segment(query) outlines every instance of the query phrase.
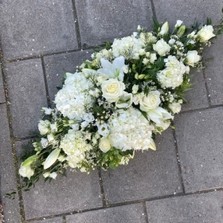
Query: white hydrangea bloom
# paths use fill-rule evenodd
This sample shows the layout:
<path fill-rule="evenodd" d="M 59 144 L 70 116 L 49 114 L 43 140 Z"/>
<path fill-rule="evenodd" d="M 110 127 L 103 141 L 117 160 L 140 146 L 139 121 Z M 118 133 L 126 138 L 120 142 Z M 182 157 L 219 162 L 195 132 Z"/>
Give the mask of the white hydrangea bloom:
<path fill-rule="evenodd" d="M 111 145 L 116 148 L 123 150 L 123 151 L 128 150 L 146 150 L 150 148 L 153 148 L 154 144 L 154 143 L 151 137 L 152 137 L 152 133 L 153 127 L 149 124 L 148 120 L 144 117 L 140 111 L 132 107 L 126 110 L 121 110 L 121 109 L 115 112 L 111 117 L 109 121 L 110 129 L 110 133 L 109 137 L 111 142 Z"/>
<path fill-rule="evenodd" d="M 135 36 L 127 36 L 129 37 L 124 37 L 120 39 L 115 39 L 112 45 L 112 50 L 114 57 L 123 56 L 127 58 L 128 59 L 138 59 L 139 57 L 139 53 L 145 46 L 145 44 L 142 39 L 134 37 Z"/>
<path fill-rule="evenodd" d="M 174 56 L 169 56 L 166 61 L 166 68 L 158 73 L 157 76 L 158 81 L 160 82 L 163 88 L 171 88 L 173 89 L 181 85 L 183 81 L 183 74 L 187 73 L 188 72 L 188 68 L 182 62 L 178 61 L 176 57 Z"/>
<path fill-rule="evenodd" d="M 92 104 L 92 98 L 89 94 L 88 92 L 93 86 L 92 82 L 86 78 L 85 77 L 82 73 L 78 73 L 72 74 L 68 73 L 63 87 L 56 95 L 55 100 L 56 108 L 65 116 L 71 119 L 81 120 L 82 118 L 86 113 L 86 107 L 90 107 Z"/>
<path fill-rule="evenodd" d="M 76 168 L 81 161 L 85 160 L 85 152 L 91 150 L 92 148 L 92 146 L 86 142 L 86 141 L 84 138 L 83 133 L 79 131 L 69 130 L 68 132 L 61 141 L 60 148 L 62 148 L 65 153 L 67 154 L 67 158 L 68 164 L 71 168 Z"/>

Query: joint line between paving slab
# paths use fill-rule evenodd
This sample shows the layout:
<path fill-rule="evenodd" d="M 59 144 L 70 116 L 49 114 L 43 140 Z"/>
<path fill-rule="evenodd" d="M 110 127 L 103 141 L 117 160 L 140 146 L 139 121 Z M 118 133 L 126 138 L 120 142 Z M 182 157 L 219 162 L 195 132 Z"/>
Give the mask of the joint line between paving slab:
<path fill-rule="evenodd" d="M 48 86 L 46 72 L 44 61 L 43 57 L 41 57 L 41 61 L 43 73 L 44 81 L 45 86 L 46 94 L 47 103 L 48 107 L 51 107 L 51 103 L 50 99 Z"/>
<path fill-rule="evenodd" d="M 75 0 L 70 0 L 72 1 L 73 9 L 74 22 L 75 22 L 76 33 L 78 45 L 78 48 L 81 49 L 81 39 L 80 30 L 78 18 L 77 13 L 76 5 Z"/>
<path fill-rule="evenodd" d="M 16 180 L 16 189 L 18 193 L 19 202 L 20 214 L 20 220 L 24 221 L 25 219 L 24 203 L 23 202 L 22 193 L 20 189 L 21 185 L 20 182 L 20 178 L 18 172 L 18 160 L 16 154 L 15 141 L 13 137 L 12 120 L 10 110 L 10 102 L 8 94 L 7 81 L 7 79 L 4 72 L 4 64 L 3 60 L 4 56 L 2 50 L 1 53 L 0 59 L 2 67 L 1 66 L 2 71 L 2 75 L 4 90 L 6 103 L 7 115 L 8 122 L 9 128 L 10 140 L 12 155 L 13 160 L 14 164 Z M 0 51 L 1 49 L 1 40 L 0 42 Z"/>
<path fill-rule="evenodd" d="M 68 212 L 55 215 L 45 216 L 29 219 L 25 221 L 29 222 L 36 221 L 47 219 L 51 219 L 51 218 L 68 216 L 72 215 L 79 214 L 92 211 L 96 211 L 108 209 L 112 208 L 117 207 L 128 205 L 140 204 L 140 203 L 153 201 L 167 199 L 171 198 L 184 197 L 192 195 L 197 195 L 215 192 L 222 191 L 223 191 L 223 188 L 214 188 L 216 189 L 211 189 L 200 191 L 185 193 L 186 194 L 180 193 L 175 194 L 161 196 L 150 198 L 143 199 L 139 200 L 135 200 L 118 203 L 110 204 L 109 206 L 105 207 L 100 207 L 94 208 Z"/>
<path fill-rule="evenodd" d="M 151 4 L 152 11 L 153 15 L 153 19 L 157 20 L 156 9 L 155 10 L 155 5 L 153 0 L 149 0 Z"/>
<path fill-rule="evenodd" d="M 148 214 L 146 206 L 146 202 L 144 201 L 142 202 L 144 213 L 145 219 L 145 223 L 149 223 L 148 218 Z"/>
<path fill-rule="evenodd" d="M 182 190 L 185 195 L 185 189 L 183 177 L 182 170 L 182 168 L 179 154 L 179 150 L 177 141 L 176 132 L 174 128 L 172 131 L 172 133 L 173 135 L 175 148 L 176 154 L 177 163 L 179 171 L 179 175 L 182 189 Z M 173 124 L 174 126 L 174 121 Z"/>
<path fill-rule="evenodd" d="M 107 207 L 107 202 L 104 189 L 103 181 L 100 167 L 98 170 L 99 182 L 101 194 L 102 202 L 103 207 Z"/>
<path fill-rule="evenodd" d="M 202 72 L 205 83 L 206 94 L 208 102 L 209 107 L 211 107 L 211 97 L 210 92 L 208 87 L 207 78 L 207 77 L 204 70 Z"/>

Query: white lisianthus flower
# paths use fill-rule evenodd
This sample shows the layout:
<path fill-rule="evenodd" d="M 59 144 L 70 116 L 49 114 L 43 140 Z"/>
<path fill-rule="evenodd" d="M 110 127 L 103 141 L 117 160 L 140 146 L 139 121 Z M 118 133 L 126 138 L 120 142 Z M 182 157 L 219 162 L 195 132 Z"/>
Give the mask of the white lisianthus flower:
<path fill-rule="evenodd" d="M 40 141 L 42 148 L 46 148 L 48 145 L 49 144 L 47 139 L 45 138 L 41 138 L 41 141 Z"/>
<path fill-rule="evenodd" d="M 199 31 L 198 30 L 197 37 L 200 41 L 201 42 L 206 42 L 212 38 L 215 37 L 214 30 L 212 25 L 207 25 L 203 26 Z"/>
<path fill-rule="evenodd" d="M 102 86 L 102 90 L 103 96 L 107 101 L 111 103 L 113 102 L 117 102 L 121 95 L 122 96 L 124 92 L 125 86 L 123 82 L 119 81 L 116 79 L 110 79 L 108 80 L 103 82 L 101 88 Z"/>
<path fill-rule="evenodd" d="M 157 107 L 157 108 L 153 110 L 149 110 L 147 113 L 147 117 L 155 123 L 156 127 L 158 127 L 162 129 L 163 130 L 164 130 L 168 128 L 170 124 L 170 120 L 174 119 L 173 118 L 173 116 L 166 110 L 161 107 Z"/>
<path fill-rule="evenodd" d="M 181 85 L 183 81 L 183 74 L 187 73 L 188 71 L 188 67 L 183 64 L 182 62 L 178 61 L 176 57 L 174 56 L 169 56 L 166 60 L 166 68 L 158 73 L 157 76 L 157 78 L 163 88 L 171 88 L 173 89 Z"/>
<path fill-rule="evenodd" d="M 180 112 L 181 110 L 181 103 L 177 102 L 174 102 L 170 104 L 169 103 L 169 107 L 174 114 L 176 114 Z"/>
<path fill-rule="evenodd" d="M 40 120 L 38 126 L 39 131 L 41 135 L 45 135 L 50 132 L 50 125 L 51 123 L 47 120 Z"/>
<path fill-rule="evenodd" d="M 116 107 L 119 108 L 128 108 L 132 105 L 133 99 L 133 97 L 131 93 L 124 92 L 123 94 L 116 103 Z"/>
<path fill-rule="evenodd" d="M 143 111 L 148 112 L 146 111 L 154 109 L 158 107 L 161 101 L 160 98 L 160 92 L 156 90 L 157 91 L 151 91 L 147 94 L 149 95 L 141 94 L 141 95 L 139 103 L 140 103 L 140 109 Z"/>
<path fill-rule="evenodd" d="M 113 78 L 117 78 L 121 81 L 123 81 L 124 77 L 124 73 L 126 69 L 125 60 L 126 59 L 122 56 L 118 56 L 120 57 L 115 58 L 113 62 L 109 62 L 109 61 L 103 58 L 101 60 L 101 64 L 102 68 L 98 69 L 97 72 L 99 74 L 105 77 L 107 78 L 105 79 Z"/>
<path fill-rule="evenodd" d="M 153 127 L 149 124 L 148 120 L 144 117 L 140 111 L 132 107 L 128 108 L 130 109 L 124 110 L 120 109 L 115 112 L 110 118 L 109 121 L 110 129 L 110 133 L 109 138 L 112 146 L 118 149 L 120 149 L 124 151 L 129 150 L 148 150 L 149 148 L 154 149 L 154 143 L 152 139 L 152 133 Z"/>
<path fill-rule="evenodd" d="M 99 149 L 103 152 L 105 153 L 109 151 L 111 148 L 110 140 L 106 137 L 104 137 L 100 139 L 99 144 Z"/>
<path fill-rule="evenodd" d="M 169 23 L 166 21 L 162 26 L 160 31 L 159 34 L 160 35 L 162 36 L 168 33 L 169 31 Z"/>
<path fill-rule="evenodd" d="M 171 48 L 166 42 L 165 40 L 161 39 L 160 40 L 156 42 L 157 43 L 153 45 L 153 49 L 161 56 L 164 56 L 168 54 Z"/>
<path fill-rule="evenodd" d="M 134 84 L 132 88 L 132 94 L 136 94 L 137 93 L 139 89 L 139 85 Z"/>
<path fill-rule="evenodd" d="M 46 115 L 50 115 L 52 113 L 53 109 L 44 107 L 42 109 Z"/>
<path fill-rule="evenodd" d="M 27 177 L 29 180 L 34 174 L 34 170 L 30 167 L 32 166 L 28 165 L 26 166 L 21 166 L 19 170 L 19 174 L 23 177 Z"/>
<path fill-rule="evenodd" d="M 157 56 L 156 53 L 152 53 L 150 56 L 150 63 L 152 64 L 157 60 Z"/>
<path fill-rule="evenodd" d="M 57 175 L 57 173 L 55 172 L 51 172 L 53 173 L 50 173 L 49 177 L 53 179 L 56 179 Z"/>
<path fill-rule="evenodd" d="M 186 57 L 186 62 L 189 66 L 194 67 L 195 67 L 195 66 L 201 59 L 201 57 L 196 50 L 192 50 L 194 51 L 188 51 Z"/>
<path fill-rule="evenodd" d="M 177 21 L 175 25 L 175 28 L 177 28 L 181 26 L 183 22 L 184 21 L 178 20 Z"/>

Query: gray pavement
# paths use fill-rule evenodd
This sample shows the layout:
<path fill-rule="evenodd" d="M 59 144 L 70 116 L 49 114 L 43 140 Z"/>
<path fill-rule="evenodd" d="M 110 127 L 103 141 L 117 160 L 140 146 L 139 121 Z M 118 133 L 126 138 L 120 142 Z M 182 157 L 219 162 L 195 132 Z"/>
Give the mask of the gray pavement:
<path fill-rule="evenodd" d="M 156 139 L 158 151 L 139 154 L 129 165 L 107 172 L 94 172 L 88 175 L 77 172 L 69 172 L 67 177 L 61 177 L 49 184 L 41 181 L 29 192 L 20 191 L 19 187 L 20 181 L 18 174 L 19 158 L 23 148 L 31 143 L 35 134 L 42 106 L 51 105 L 58 86 L 62 84 L 62 79 L 65 71 L 73 72 L 83 59 L 89 58 L 94 47 L 115 37 L 131 34 L 139 24 L 149 29 L 152 24 L 152 17 L 156 16 L 161 20 L 168 19 L 173 25 L 176 19 L 182 19 L 189 25 L 195 20 L 202 22 L 208 17 L 212 17 L 214 22 L 220 19 L 223 6 L 222 0 L 121 0 L 46 0 L 19 0 L 0 0 L 0 22 L 1 48 L 2 52 L 0 70 L 0 153 L 1 194 L 0 198 L 4 207 L 5 223 L 117 223 L 223 223 L 223 62 L 223 37 L 219 37 L 211 48 L 206 49 L 204 54 L 206 69 L 201 72 L 192 72 L 193 89 L 186 96 L 188 103 L 184 106 L 183 112 L 175 118 L 176 130 L 170 129 Z M 10 199 L 5 195 L 13 190 L 17 190 L 14 199 Z"/>

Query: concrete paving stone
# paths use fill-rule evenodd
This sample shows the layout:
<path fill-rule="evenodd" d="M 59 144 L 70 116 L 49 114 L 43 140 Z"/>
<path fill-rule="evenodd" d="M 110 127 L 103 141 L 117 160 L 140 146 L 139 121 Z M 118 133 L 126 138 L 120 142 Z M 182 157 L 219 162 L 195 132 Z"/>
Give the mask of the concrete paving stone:
<path fill-rule="evenodd" d="M 54 101 L 54 97 L 58 90 L 57 87 L 61 87 L 63 82 L 65 72 L 75 72 L 76 70 L 76 66 L 79 66 L 86 59 L 90 59 L 91 54 L 92 52 L 87 50 L 85 51 L 76 52 L 72 53 L 69 53 L 57 55 L 48 56 L 44 57 L 44 61 L 46 73 L 47 82 L 49 91 L 50 99 Z"/>
<path fill-rule="evenodd" d="M 123 223 L 146 223 L 144 210 L 142 204 L 134 204 L 132 205 L 128 205 L 111 208 L 106 209 L 102 210 L 93 211 L 67 216 L 66 221 L 68 223 L 118 223 L 116 222 Z"/>
<path fill-rule="evenodd" d="M 12 122 L 13 132 L 14 136 L 19 138 L 33 135 L 37 131 L 37 127 L 38 121 L 41 117 L 41 108 L 47 105 L 45 88 L 44 79 L 42 68 L 41 61 L 40 59 L 35 59 L 31 60 L 28 60 L 11 63 L 6 64 L 5 72 L 7 80 L 9 94 L 10 104 L 10 109 L 12 118 Z"/>
<path fill-rule="evenodd" d="M 4 87 L 2 73 L 1 63 L 0 65 L 0 103 L 4 103 L 5 101 Z"/>
<path fill-rule="evenodd" d="M 185 94 L 186 103 L 182 106 L 182 109 L 183 111 L 196 109 L 209 107 L 208 106 L 208 100 L 207 93 L 205 85 L 205 80 L 204 80 L 202 71 L 198 72 L 194 70 L 194 71 L 191 72 L 191 80 L 192 88 L 188 91 Z"/>
<path fill-rule="evenodd" d="M 62 176 L 58 176 L 57 179 L 50 182 L 44 182 L 43 178 L 36 184 L 34 188 L 27 192 L 23 192 L 23 196 L 26 219 L 31 219 L 39 217 L 43 217 L 76 211 L 93 208 L 102 207 L 102 201 L 100 191 L 99 178 L 96 170 L 90 174 L 75 172 L 67 171 L 67 177 Z M 22 154 L 21 153 L 30 141 L 24 140 L 16 142 L 16 147 L 18 154 Z"/>
<path fill-rule="evenodd" d="M 76 5 L 80 28 L 80 32 L 81 36 L 82 44 L 89 45 L 96 45 L 111 40 L 116 37 L 119 37 L 131 34 L 134 31 L 136 31 L 137 26 L 140 25 L 147 28 L 151 26 L 152 14 L 151 6 L 149 1 L 145 0 L 136 0 L 116 1 L 103 0 L 105 1 L 97 0 L 76 0 Z"/>
<path fill-rule="evenodd" d="M 123 166 L 115 170 L 111 170 L 107 172 L 103 172 L 103 178 L 105 194 L 107 199 L 109 203 L 117 203 L 127 201 L 149 198 L 177 193 L 182 191 L 181 186 L 178 169 L 176 158 L 173 135 L 171 129 L 162 134 L 162 136 L 157 137 L 157 152 L 150 151 L 142 153 L 137 153 L 136 157 L 130 162 L 128 166 Z"/>
<path fill-rule="evenodd" d="M 15 194 L 15 198 L 11 199 L 7 197 L 7 193 L 17 192 L 17 187 L 15 171 L 13 156 L 11 146 L 10 140 L 9 127 L 7 117 L 6 105 L 1 104 L 3 105 L 0 105 L 0 151 L 1 155 L 0 164 L 0 197 L 3 205 L 4 211 L 4 213 L 5 223 L 20 223 L 20 213 L 19 202 L 18 193 Z"/>
<path fill-rule="evenodd" d="M 209 49 L 208 47 L 205 51 L 205 64 L 206 68 L 204 71 L 206 75 L 207 79 L 207 83 L 210 95 L 211 103 L 213 105 L 223 104 L 223 63 L 222 65 L 223 57 L 223 36 L 219 36 L 215 41 L 214 39 L 214 43 Z"/>
<path fill-rule="evenodd" d="M 41 220 L 31 221 L 31 223 L 64 223 L 62 218 L 60 217 L 56 218 L 48 219 L 46 219 Z"/>
<path fill-rule="evenodd" d="M 38 1 L 32 0 L 22 0 L 18 2 L 13 0 L 3 0 L 0 6 L 1 16 L 1 23 L 0 28 L 5 32 L 1 32 L 2 46 L 5 58 L 10 59 L 18 58 L 35 55 L 52 52 L 55 52 L 69 50 L 77 49 L 77 43 L 75 25 L 71 0 L 60 0 L 46 1 L 42 0 Z"/>
<path fill-rule="evenodd" d="M 171 0 L 155 0 L 154 2 L 156 13 L 157 16 L 159 21 L 164 21 L 168 20 L 169 21 L 171 25 L 175 25 L 176 20 L 180 19 L 186 23 L 184 24 L 191 25 L 196 21 L 201 23 L 205 23 L 207 19 L 207 17 L 211 18 L 214 23 L 216 23 L 221 20 L 222 15 L 221 8 L 222 10 L 223 4 L 222 0 L 213 0 L 210 5 L 210 0 L 195 0 L 197 1 L 189 0 L 188 1 L 182 0 L 177 0 L 179 1 Z"/>
<path fill-rule="evenodd" d="M 149 223 L 208 223 L 223 223 L 223 214 L 222 210 L 223 200 L 223 191 L 218 191 L 220 192 L 215 192 L 203 194 L 194 195 L 178 197 L 158 200 L 147 202 L 147 207 L 148 219 Z"/>
<path fill-rule="evenodd" d="M 186 192 L 191 192 L 209 189 L 214 188 L 223 187 L 223 171 L 222 173 L 223 165 L 223 152 L 222 148 L 223 142 L 223 107 L 208 109 L 203 111 L 186 113 L 178 116 L 175 123 L 176 125 L 176 132 L 179 152 L 182 168 L 183 177 L 185 186 Z"/>

